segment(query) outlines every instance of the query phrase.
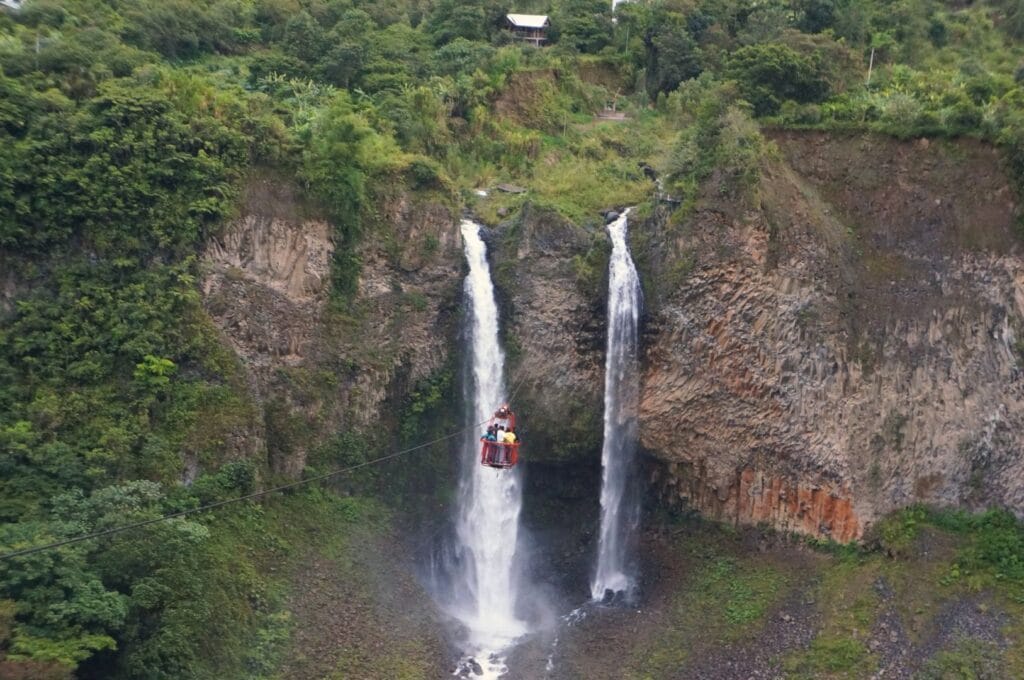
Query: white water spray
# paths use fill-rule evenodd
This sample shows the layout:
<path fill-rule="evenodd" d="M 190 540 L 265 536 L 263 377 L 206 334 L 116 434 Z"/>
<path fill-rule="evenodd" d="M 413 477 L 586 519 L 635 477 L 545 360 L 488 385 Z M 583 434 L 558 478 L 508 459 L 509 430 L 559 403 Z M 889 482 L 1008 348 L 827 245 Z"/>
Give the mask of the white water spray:
<path fill-rule="evenodd" d="M 608 226 L 612 247 L 609 269 L 608 332 L 605 376 L 604 438 L 602 452 L 603 475 L 601 497 L 601 524 L 597 568 L 591 587 L 592 598 L 602 600 L 608 591 L 629 593 L 634 585 L 627 563 L 629 542 L 639 523 L 639 508 L 635 500 L 628 498 L 628 490 L 633 470 L 637 437 L 637 409 L 639 396 L 638 351 L 638 322 L 642 299 L 638 275 L 626 244 L 628 209 Z"/>
<path fill-rule="evenodd" d="M 497 470 L 479 465 L 479 432 L 472 431 L 465 444 L 463 458 L 465 467 L 460 492 L 456 531 L 463 552 L 456 585 L 461 597 L 454 614 L 469 630 L 471 649 L 466 652 L 482 665 L 486 677 L 496 677 L 505 671 L 501 652 L 526 631 L 526 624 L 515 617 L 517 571 L 515 565 L 519 517 L 522 503 L 520 479 L 517 469 Z M 486 255 L 486 246 L 480 235 L 480 225 L 464 219 L 461 229 L 469 271 L 464 286 L 470 309 L 469 330 L 472 380 L 472 424 L 488 420 L 506 398 L 503 375 L 504 355 L 498 341 L 498 311 Z"/>

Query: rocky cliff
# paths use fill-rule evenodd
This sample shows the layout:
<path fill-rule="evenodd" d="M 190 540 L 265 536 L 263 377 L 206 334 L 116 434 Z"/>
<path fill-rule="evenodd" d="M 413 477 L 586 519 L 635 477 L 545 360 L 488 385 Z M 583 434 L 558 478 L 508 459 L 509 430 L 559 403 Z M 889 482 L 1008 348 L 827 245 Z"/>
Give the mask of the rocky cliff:
<path fill-rule="evenodd" d="M 841 541 L 856 539 L 883 513 L 915 502 L 972 507 L 1004 505 L 1024 516 L 1024 475 L 1020 470 L 1024 417 L 1019 338 L 1024 320 L 1024 263 L 1014 230 L 1017 202 L 994 151 L 974 142 L 902 142 L 870 136 L 830 137 L 815 134 L 775 133 L 780 154 L 768 164 L 753 206 L 739 211 L 709 189 L 686 219 L 661 216 L 635 227 L 653 294 L 644 338 L 641 446 L 657 460 L 652 478 L 665 499 L 729 522 L 758 523 Z"/>
<path fill-rule="evenodd" d="M 600 450 L 602 433 L 603 392 L 605 271 L 607 267 L 607 240 L 603 233 L 586 230 L 549 211 L 527 203 L 515 219 L 498 226 L 490 240 L 496 284 L 503 310 L 505 344 L 510 361 L 510 390 L 514 391 L 516 406 L 525 416 L 520 434 L 529 441 L 530 461 L 562 462 L 579 459 Z"/>
<path fill-rule="evenodd" d="M 365 429 L 386 414 L 389 398 L 393 404 L 416 383 L 446 366 L 453 343 L 461 266 L 457 221 L 443 199 L 400 189 L 380 199 L 374 220 L 358 251 L 361 264 L 358 291 L 350 301 L 331 293 L 331 269 L 334 250 L 333 228 L 314 207 L 305 204 L 287 180 L 263 177 L 250 181 L 239 217 L 207 245 L 203 256 L 206 272 L 201 283 L 205 307 L 244 366 L 252 393 L 265 410 L 264 430 L 250 435 L 267 444 L 268 461 L 274 470 L 298 475 L 311 448 L 333 432 Z"/>
<path fill-rule="evenodd" d="M 666 501 L 727 522 L 755 523 L 841 541 L 859 539 L 879 516 L 915 502 L 972 507 L 1004 505 L 1024 515 L 1024 476 L 1018 470 L 1024 403 L 1019 367 L 1024 306 L 1024 264 L 1015 230 L 1018 206 L 995 151 L 975 142 L 902 142 L 880 137 L 775 133 L 778 153 L 767 161 L 755 196 L 735 201 L 709 182 L 693 210 L 640 210 L 630 229 L 647 296 L 642 347 L 641 442 L 654 490 Z M 440 200 L 401 190 L 380 202 L 378 227 L 364 240 L 358 294 L 343 304 L 330 304 L 331 226 L 294 198 L 284 182 L 253 181 L 242 215 L 207 248 L 206 307 L 247 367 L 253 392 L 266 408 L 264 439 L 278 443 L 298 429 L 297 444 L 269 447 L 274 468 L 297 473 L 320 433 L 368 426 L 415 383 L 449 364 L 455 346 L 462 261 L 455 214 Z M 598 461 L 601 432 L 607 242 L 602 228 L 582 228 L 528 202 L 516 216 L 488 231 L 510 363 L 510 388 L 515 390 L 532 462 Z"/>

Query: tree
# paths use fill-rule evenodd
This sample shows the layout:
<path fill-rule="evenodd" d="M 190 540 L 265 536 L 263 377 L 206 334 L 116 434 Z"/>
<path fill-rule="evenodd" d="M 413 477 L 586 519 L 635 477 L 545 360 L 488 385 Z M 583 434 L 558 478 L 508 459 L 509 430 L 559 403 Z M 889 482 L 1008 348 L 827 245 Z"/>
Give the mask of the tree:
<path fill-rule="evenodd" d="M 487 39 L 485 12 L 481 6 L 462 2 L 458 0 L 442 0 L 430 15 L 427 21 L 427 30 L 436 45 L 444 45 L 458 38 L 475 41 Z"/>
<path fill-rule="evenodd" d="M 768 115 L 776 113 L 784 100 L 792 100 L 803 103 L 821 101 L 829 94 L 829 87 L 822 71 L 812 60 L 781 44 L 775 43 L 763 43 L 744 47 L 734 52 L 727 63 L 726 75 L 738 83 L 743 97 L 752 104 L 756 115 Z"/>
<path fill-rule="evenodd" d="M 402 154 L 392 138 L 378 134 L 364 117 L 356 111 L 346 93 L 339 93 L 317 119 L 307 141 L 308 149 L 305 155 L 303 174 L 312 191 L 327 208 L 339 231 L 333 271 L 336 289 L 343 294 L 354 293 L 360 263 L 354 248 L 361 234 L 362 212 L 365 206 L 367 177 L 376 173 L 395 169 L 402 161 Z"/>
<path fill-rule="evenodd" d="M 287 53 L 300 59 L 308 64 L 315 64 L 321 59 L 328 46 L 324 30 L 311 15 L 303 10 L 288 20 L 285 27 L 283 41 L 284 48 Z"/>
<path fill-rule="evenodd" d="M 145 49 L 154 50 L 171 59 L 192 59 L 205 52 L 229 52 L 236 49 L 235 29 L 240 28 L 247 18 L 244 6 L 231 0 L 223 0 L 210 6 L 183 0 L 136 0 L 125 13 L 125 23 L 124 36 L 127 41 Z"/>
<path fill-rule="evenodd" d="M 330 32 L 327 42 L 330 47 L 319 62 L 318 69 L 325 80 L 340 87 L 350 88 L 356 82 L 364 71 L 371 52 L 371 42 L 374 38 L 376 27 L 371 17 L 364 11 L 356 9 L 344 12 L 340 17 Z"/>
<path fill-rule="evenodd" d="M 793 4 L 798 16 L 797 26 L 800 30 L 809 33 L 818 33 L 835 26 L 838 2 L 834 0 L 798 0 Z"/>
<path fill-rule="evenodd" d="M 612 21 L 611 3 L 604 0 L 566 0 L 553 19 L 559 29 L 559 43 L 570 46 L 584 53 L 596 53 L 611 43 L 614 29 Z"/>
<path fill-rule="evenodd" d="M 116 647 L 115 637 L 121 629 L 127 615 L 127 597 L 105 586 L 97 573 L 88 566 L 88 548 L 82 544 L 57 551 L 38 553 L 0 563 L 0 600 L 9 599 L 19 603 L 11 631 L 9 658 L 54 663 L 72 669 L 97 651 Z M 34 523 L 0 525 L 0 546 L 25 546 L 42 536 L 58 538 L 78 532 L 82 526 Z"/>
<path fill-rule="evenodd" d="M 474 42 L 462 38 L 458 38 L 434 52 L 434 71 L 441 75 L 456 76 L 464 74 L 470 74 L 477 69 L 485 69 L 487 64 L 495 52 L 494 48 L 486 43 Z"/>
<path fill-rule="evenodd" d="M 684 81 L 697 77 L 702 71 L 701 52 L 696 42 L 685 29 L 685 20 L 683 16 L 675 13 L 664 13 L 656 16 L 645 38 L 647 49 L 647 89 L 652 98 L 660 92 L 669 92 L 674 90 Z"/>

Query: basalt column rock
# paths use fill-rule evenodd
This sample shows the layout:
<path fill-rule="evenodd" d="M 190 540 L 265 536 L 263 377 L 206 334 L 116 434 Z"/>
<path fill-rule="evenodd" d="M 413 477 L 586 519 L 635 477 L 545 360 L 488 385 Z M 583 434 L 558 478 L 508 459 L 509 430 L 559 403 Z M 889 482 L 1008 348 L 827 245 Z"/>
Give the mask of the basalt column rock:
<path fill-rule="evenodd" d="M 781 132 L 775 138 L 783 159 L 766 164 L 757 196 L 745 204 L 726 204 L 711 185 L 684 221 L 654 220 L 636 230 L 648 230 L 645 257 L 655 302 L 644 340 L 640 444 L 655 461 L 655 484 L 665 498 L 727 521 L 756 523 L 842 541 L 857 539 L 882 514 L 915 502 L 974 508 L 1003 505 L 1024 516 L 1024 395 L 1018 339 L 1024 330 L 1024 260 L 1014 230 L 1016 201 L 995 151 L 970 140 L 947 145 L 902 142 L 871 136 L 834 137 Z M 650 276 L 682 260 L 693 264 L 683 277 Z"/>
<path fill-rule="evenodd" d="M 849 542 L 860 537 L 863 529 L 854 509 L 850 489 L 842 484 L 772 475 L 752 467 L 742 467 L 726 486 L 718 486 L 707 477 L 706 466 L 687 463 L 673 463 L 653 467 L 651 476 L 665 503 L 699 509 L 704 518 L 738 524 L 764 524 L 779 530 L 827 538 L 840 542 Z"/>
<path fill-rule="evenodd" d="M 334 248 L 330 226 L 325 220 L 300 217 L 293 191 L 289 185 L 267 181 L 248 187 L 250 209 L 227 226 L 223 233 L 208 243 L 204 257 L 207 272 L 202 287 L 208 310 L 223 330 L 232 347 L 247 366 L 257 389 L 262 392 L 275 365 L 301 365 L 310 350 L 310 344 L 321 320 L 330 284 L 330 267 Z"/>

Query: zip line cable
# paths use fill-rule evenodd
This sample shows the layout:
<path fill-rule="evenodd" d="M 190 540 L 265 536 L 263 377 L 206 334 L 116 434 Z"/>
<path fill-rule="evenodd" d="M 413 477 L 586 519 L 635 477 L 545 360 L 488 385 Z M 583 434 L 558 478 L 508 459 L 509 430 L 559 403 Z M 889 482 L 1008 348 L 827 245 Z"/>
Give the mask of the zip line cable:
<path fill-rule="evenodd" d="M 238 497 L 231 498 L 153 518 L 76 536 L 50 543 L 0 554 L 1 562 L 91 540 L 121 533 L 161 522 L 215 509 L 235 503 L 259 498 L 350 472 L 407 454 L 447 440 L 487 424 L 489 419 L 421 444 L 354 465 Z M 506 399 L 506 403 L 513 401 L 527 375 L 521 374 Z M 575 331 L 582 331 L 586 324 L 585 320 Z"/>
<path fill-rule="evenodd" d="M 227 499 L 157 517 L 65 539 L 41 545 L 0 554 L 0 562 L 91 540 L 121 533 L 161 522 L 215 509 L 231 504 L 259 498 L 350 472 L 416 451 L 450 439 L 488 423 L 489 419 L 426 442 L 351 466 L 237 497 Z M 526 375 L 522 373 L 517 380 L 505 402 L 512 402 L 524 382 Z M 585 323 L 580 325 L 579 330 L 583 329 Z"/>
<path fill-rule="evenodd" d="M 0 561 L 32 554 L 118 533 L 193 514 L 210 510 L 234 503 L 250 500 L 322 480 L 388 460 L 432 445 L 459 435 L 480 425 L 474 425 L 430 441 L 371 460 L 304 479 L 241 496 L 223 500 L 161 516 L 82 535 L 26 549 L 0 554 Z"/>
<path fill-rule="evenodd" d="M 0 554 L 0 562 L 91 540 L 121 533 L 161 522 L 215 509 L 231 504 L 259 498 L 350 472 L 407 454 L 447 440 L 488 423 L 489 419 L 424 443 L 351 466 L 245 495 L 227 499 L 153 518 L 110 528 L 41 545 Z M 506 399 L 506 403 L 512 401 L 524 383 L 526 375 L 522 373 L 515 383 L 511 392 Z M 575 331 L 581 332 L 586 324 L 584 320 Z"/>
<path fill-rule="evenodd" d="M 0 554 L 0 562 L 120 533 L 165 521 L 211 510 L 234 503 L 255 499 L 333 477 L 404 455 L 450 439 L 487 424 L 489 419 L 423 443 L 354 465 L 245 495 L 227 499 L 153 518 L 110 528 L 41 545 Z M 522 375 L 518 380 L 508 400 L 510 402 L 521 386 L 526 375 Z"/>

